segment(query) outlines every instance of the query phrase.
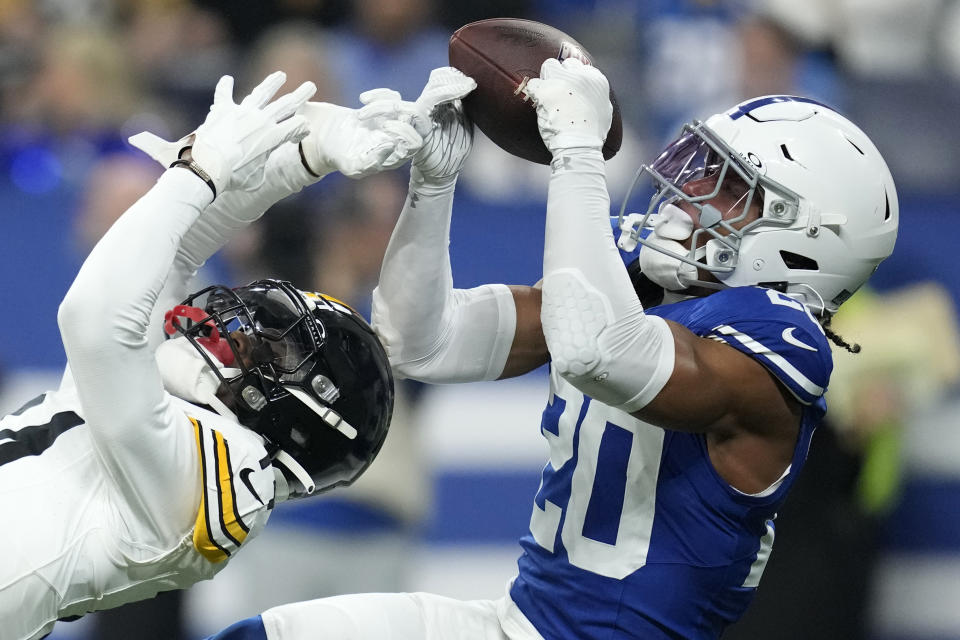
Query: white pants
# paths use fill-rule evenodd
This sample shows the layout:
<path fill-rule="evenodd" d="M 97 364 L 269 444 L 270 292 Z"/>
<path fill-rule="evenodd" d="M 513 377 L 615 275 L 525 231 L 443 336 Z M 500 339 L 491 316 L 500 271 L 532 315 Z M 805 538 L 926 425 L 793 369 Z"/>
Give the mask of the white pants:
<path fill-rule="evenodd" d="M 261 615 L 269 640 L 311 640 L 315 639 L 348 640 L 544 640 L 523 615 L 508 596 L 495 600 L 463 601 L 427 593 L 372 593 L 339 596 L 284 605 L 270 609 Z"/>

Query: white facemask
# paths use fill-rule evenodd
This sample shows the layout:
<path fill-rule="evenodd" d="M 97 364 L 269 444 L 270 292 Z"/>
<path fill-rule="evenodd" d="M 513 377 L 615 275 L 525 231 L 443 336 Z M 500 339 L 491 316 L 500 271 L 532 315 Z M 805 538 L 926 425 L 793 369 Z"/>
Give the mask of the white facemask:
<path fill-rule="evenodd" d="M 697 268 L 645 245 L 639 252 L 639 261 L 641 272 L 656 284 L 670 291 L 684 290 L 689 284 L 697 279 Z M 688 214 L 672 203 L 665 203 L 660 209 L 659 213 L 650 216 L 648 223 L 652 224 L 653 230 L 646 238 L 647 243 L 684 256 L 689 252 L 680 242 L 690 237 L 693 230 L 693 221 Z"/>

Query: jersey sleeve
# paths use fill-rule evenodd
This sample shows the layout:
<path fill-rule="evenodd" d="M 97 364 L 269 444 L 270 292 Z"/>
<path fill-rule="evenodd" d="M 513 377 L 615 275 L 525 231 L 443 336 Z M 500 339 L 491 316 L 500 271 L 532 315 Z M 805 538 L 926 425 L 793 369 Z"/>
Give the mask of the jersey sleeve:
<path fill-rule="evenodd" d="M 719 312 L 706 314 L 711 321 L 701 335 L 727 344 L 760 362 L 803 404 L 810 405 L 825 393 L 832 368 L 832 354 L 823 330 L 803 304 L 776 292 L 752 287 L 730 296 L 719 294 L 707 298 Z"/>

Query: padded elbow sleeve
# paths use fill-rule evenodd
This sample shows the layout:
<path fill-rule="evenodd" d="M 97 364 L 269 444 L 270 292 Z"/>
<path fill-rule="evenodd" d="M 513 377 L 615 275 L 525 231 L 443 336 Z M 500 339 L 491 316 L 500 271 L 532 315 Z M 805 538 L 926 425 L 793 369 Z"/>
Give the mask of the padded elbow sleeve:
<path fill-rule="evenodd" d="M 671 330 L 662 318 L 645 314 L 638 300 L 633 310 L 616 318 L 606 295 L 591 285 L 577 269 L 561 269 L 553 272 L 544 279 L 541 318 L 544 334 L 553 364 L 559 374 L 584 393 L 606 404 L 631 412 L 646 406 L 662 389 L 671 375 L 674 364 L 674 342 Z"/>
<path fill-rule="evenodd" d="M 375 295 L 373 315 L 374 326 L 385 345 L 392 366 L 397 376 L 435 383 L 447 383 L 492 380 L 500 376 L 509 356 L 516 329 L 516 309 L 510 289 L 504 285 L 487 285 L 467 290 L 452 290 L 442 311 L 438 310 L 439 322 L 397 327 L 391 313 L 391 306 L 380 296 Z M 427 345 L 424 349 L 413 345 Z M 395 304 L 404 304 L 399 299 Z"/>

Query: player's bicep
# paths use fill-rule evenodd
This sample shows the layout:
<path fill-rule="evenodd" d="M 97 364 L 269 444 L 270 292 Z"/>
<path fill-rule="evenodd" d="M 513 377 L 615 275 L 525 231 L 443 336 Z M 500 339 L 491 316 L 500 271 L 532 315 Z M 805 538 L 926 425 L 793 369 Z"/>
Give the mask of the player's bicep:
<path fill-rule="evenodd" d="M 508 358 L 501 375 L 500 379 L 518 376 L 528 372 L 546 363 L 550 359 L 541 324 L 540 313 L 542 293 L 540 288 L 527 286 L 509 286 L 516 309 L 516 330 Z"/>
<path fill-rule="evenodd" d="M 657 396 L 644 408 L 634 413 L 636 417 L 664 428 L 692 432 L 733 432 L 740 429 L 752 429 L 780 410 L 784 399 L 776 381 L 764 367 L 754 359 L 721 342 L 699 337 L 678 323 L 667 321 L 674 338 L 675 350 L 674 368 L 666 384 Z"/>

